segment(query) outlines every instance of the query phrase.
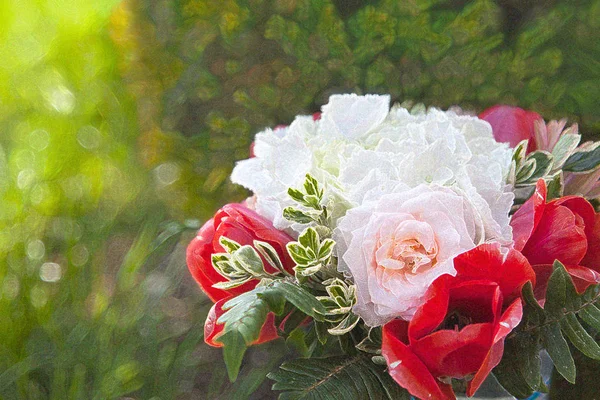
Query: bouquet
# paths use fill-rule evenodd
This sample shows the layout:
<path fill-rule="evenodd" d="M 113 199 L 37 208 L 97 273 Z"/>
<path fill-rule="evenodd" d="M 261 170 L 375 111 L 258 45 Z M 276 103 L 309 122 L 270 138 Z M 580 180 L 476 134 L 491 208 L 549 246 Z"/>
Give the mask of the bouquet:
<path fill-rule="evenodd" d="M 205 342 L 222 348 L 230 379 L 236 379 L 247 347 L 283 337 L 291 350 L 289 360 L 269 375 L 283 399 L 409 399 L 454 399 L 458 392 L 473 396 L 491 373 L 509 393 L 521 399 L 548 388 L 540 372 L 540 353 L 547 352 L 557 372 L 574 384 L 577 375 L 571 349 L 600 360 L 598 337 L 600 330 L 600 216 L 595 209 L 600 192 L 600 143 L 582 142 L 576 124 L 566 128 L 566 120 L 545 122 L 539 114 L 508 106 L 495 106 L 476 116 L 457 109 L 447 111 L 408 104 L 390 106 L 390 96 L 333 95 L 318 114 L 297 117 L 289 126 L 280 126 L 258 133 L 251 149 L 251 158 L 237 162 L 230 179 L 254 193 L 242 204 L 227 204 L 202 227 L 187 249 L 187 262 L 192 275 L 214 304 L 205 323 Z"/>

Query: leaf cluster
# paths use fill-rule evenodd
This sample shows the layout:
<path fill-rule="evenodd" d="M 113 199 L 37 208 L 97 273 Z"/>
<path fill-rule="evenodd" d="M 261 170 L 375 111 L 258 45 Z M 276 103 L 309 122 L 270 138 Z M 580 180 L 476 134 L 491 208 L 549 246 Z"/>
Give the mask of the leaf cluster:
<path fill-rule="evenodd" d="M 600 292 L 598 286 L 592 286 L 582 294 L 578 294 L 571 278 L 563 265 L 557 260 L 548 282 L 545 302 L 543 307 L 535 300 L 531 284 L 527 284 L 522 291 L 525 304 L 523 320 L 517 329 L 507 338 L 502 362 L 494 369 L 494 374 L 505 389 L 518 398 L 526 398 L 536 391 L 548 391 L 541 375 L 541 366 L 540 351 L 545 349 L 558 373 L 571 383 L 576 382 L 576 369 L 572 354 L 573 347 L 591 359 L 600 360 L 600 346 L 595 338 L 600 332 Z"/>

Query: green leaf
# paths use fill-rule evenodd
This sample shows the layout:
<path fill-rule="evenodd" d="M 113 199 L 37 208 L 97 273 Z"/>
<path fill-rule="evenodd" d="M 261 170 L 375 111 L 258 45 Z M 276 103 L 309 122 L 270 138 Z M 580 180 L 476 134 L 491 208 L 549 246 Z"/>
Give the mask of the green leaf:
<path fill-rule="evenodd" d="M 284 272 L 285 270 L 280 259 L 278 254 L 274 247 L 268 243 L 256 240 L 254 240 L 253 243 L 255 248 L 260 254 L 271 266 L 280 271 Z"/>
<path fill-rule="evenodd" d="M 304 184 L 304 188 L 306 192 L 308 195 L 312 195 L 318 197 L 322 197 L 322 194 L 319 189 L 317 180 L 312 176 L 310 174 L 306 174 L 306 178 Z"/>
<path fill-rule="evenodd" d="M 319 236 L 317 232 L 313 227 L 309 227 L 299 236 L 298 241 L 304 248 L 311 249 L 317 252 L 319 248 L 320 240 Z"/>
<path fill-rule="evenodd" d="M 304 202 L 304 194 L 300 191 L 296 189 L 290 188 L 288 188 L 288 195 L 294 200 L 299 203 L 303 204 Z"/>
<path fill-rule="evenodd" d="M 385 371 L 385 367 L 374 364 L 367 356 L 361 355 L 353 357 L 341 356 L 325 358 L 298 359 L 284 363 L 278 371 L 269 374 L 268 378 L 274 380 L 273 390 L 287 391 L 279 396 L 279 400 L 341 400 L 356 399 L 405 400 L 410 398 L 409 394 L 394 381 Z"/>
<path fill-rule="evenodd" d="M 255 278 L 249 277 L 246 278 L 236 279 L 224 281 L 222 282 L 218 282 L 212 285 L 212 287 L 223 290 L 230 290 L 230 289 L 238 287 L 248 282 Z"/>
<path fill-rule="evenodd" d="M 332 335 L 343 335 L 351 331 L 357 325 L 360 320 L 358 316 L 350 312 L 339 324 L 332 328 L 328 329 L 328 332 Z"/>
<path fill-rule="evenodd" d="M 241 333 L 237 331 L 230 331 L 220 336 L 218 340 L 224 345 L 223 352 L 224 361 L 227 368 L 229 378 L 232 383 L 237 379 L 243 358 L 247 348 L 245 340 Z"/>
<path fill-rule="evenodd" d="M 303 247 L 296 242 L 289 242 L 286 247 L 291 258 L 299 265 L 306 265 L 310 263 L 312 259 L 308 255 Z"/>
<path fill-rule="evenodd" d="M 563 266 L 559 261 L 555 261 L 554 265 L 554 269 L 549 279 L 546 294 L 546 301 L 544 305 L 544 310 L 551 315 L 560 316 L 564 314 L 563 309 L 565 308 L 567 301 L 567 287 L 568 283 L 571 279 Z"/>
<path fill-rule="evenodd" d="M 315 221 L 315 218 L 309 214 L 297 209 L 293 207 L 286 207 L 283 211 L 283 217 L 288 220 L 292 222 L 296 222 L 302 224 L 307 224 Z"/>
<path fill-rule="evenodd" d="M 590 304 L 581 309 L 578 315 L 580 316 L 583 321 L 584 321 L 596 330 L 600 332 L 600 310 L 594 304 Z"/>
<path fill-rule="evenodd" d="M 228 252 L 226 253 L 232 253 L 237 250 L 241 247 L 241 245 L 234 241 L 224 236 L 220 236 L 219 242 L 223 248 Z"/>
<path fill-rule="evenodd" d="M 577 147 L 581 139 L 581 135 L 577 134 L 562 134 L 552 151 L 552 153 L 554 160 L 553 169 L 556 170 L 561 168 L 573 152 Z"/>
<path fill-rule="evenodd" d="M 563 336 L 558 322 L 542 326 L 542 342 L 543 346 L 547 351 L 557 371 L 568 381 L 573 384 L 575 383 L 576 375 L 576 367 L 567 342 Z"/>
<path fill-rule="evenodd" d="M 564 319 L 561 320 L 561 329 L 577 349 L 587 356 L 594 359 L 600 360 L 600 347 L 592 337 L 585 330 L 574 314 L 567 314 Z"/>
<path fill-rule="evenodd" d="M 234 252 L 231 256 L 231 260 L 238 265 L 245 271 L 251 275 L 257 277 L 265 275 L 264 266 L 262 261 L 259 255 L 255 249 L 249 245 L 245 245 L 240 248 Z"/>
<path fill-rule="evenodd" d="M 600 166 L 600 146 L 596 145 L 592 150 L 588 151 L 582 151 L 576 152 L 568 158 L 564 165 L 563 170 L 571 172 L 585 172 L 593 170 Z"/>
<path fill-rule="evenodd" d="M 534 173 L 526 180 L 538 182 L 537 180 L 548 175 L 552 169 L 553 165 L 553 159 L 552 154 L 545 151 L 538 150 L 529 154 L 527 159 L 534 159 L 536 163 Z"/>
<path fill-rule="evenodd" d="M 322 316 L 326 311 L 323 305 L 309 292 L 305 289 L 297 285 L 287 281 L 276 281 L 277 288 L 281 289 L 283 295 L 286 299 L 288 301 L 301 311 L 317 320 L 322 320 Z"/>

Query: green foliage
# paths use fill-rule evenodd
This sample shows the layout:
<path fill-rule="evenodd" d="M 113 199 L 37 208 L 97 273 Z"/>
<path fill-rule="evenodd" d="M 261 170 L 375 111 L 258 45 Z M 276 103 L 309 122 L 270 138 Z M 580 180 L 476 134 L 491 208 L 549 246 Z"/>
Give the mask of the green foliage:
<path fill-rule="evenodd" d="M 395 400 L 410 399 L 409 394 L 396 383 L 387 373 L 383 367 L 373 363 L 368 356 L 359 355 L 352 357 L 342 356 L 323 358 L 299 359 L 283 363 L 279 370 L 268 375 L 268 377 L 276 382 L 273 386 L 273 390 L 285 391 L 278 396 L 280 400 L 309 400 L 313 399 L 334 400 L 356 399 Z"/>
<path fill-rule="evenodd" d="M 288 302 L 304 314 L 317 320 L 321 320 L 321 315 L 325 313 L 325 309 L 318 300 L 303 288 L 294 283 L 284 280 L 269 280 L 265 279 L 253 290 L 242 294 L 230 300 L 223 305 L 224 314 L 219 318 L 218 323 L 224 324 L 223 332 L 218 339 L 224 346 L 224 358 L 228 371 L 230 380 L 235 381 L 239 371 L 246 348 L 259 338 L 260 332 L 269 312 L 273 312 L 277 315 L 282 315 L 285 309 L 285 302 Z"/>
<path fill-rule="evenodd" d="M 600 293 L 598 285 L 590 287 L 582 295 L 578 294 L 571 278 L 562 264 L 556 260 L 554 270 L 549 279 L 546 294 L 546 299 L 543 309 L 534 298 L 531 284 L 527 284 L 523 290 L 523 297 L 525 302 L 524 317 L 518 328 L 507 338 L 503 360 L 494 370 L 495 375 L 507 391 L 519 398 L 525 398 L 535 391 L 547 391 L 540 373 L 540 349 L 547 351 L 558 373 L 570 383 L 576 383 L 576 368 L 569 344 L 589 358 L 600 360 L 600 346 L 594 337 L 600 332 Z"/>
<path fill-rule="evenodd" d="M 80 2 L 25 1 L 0 3 L 0 327 L 0 398 L 153 398 L 248 398 L 279 358 L 265 356 L 283 352 L 282 343 L 251 350 L 257 357 L 246 357 L 239 379 L 231 386 L 217 352 L 202 344 L 202 323 L 209 306 L 183 265 L 184 247 L 198 224 L 186 218 L 205 220 L 223 203 L 241 199 L 247 194 L 227 180 L 235 160 L 246 158 L 255 131 L 289 121 L 297 114 L 315 112 L 332 92 L 391 93 L 395 100 L 411 100 L 444 107 L 456 104 L 477 110 L 500 101 L 532 108 L 551 119 L 567 116 L 578 123 L 587 138 L 600 132 L 599 2 L 526 2 L 370 1 L 252 0 L 151 2 L 143 0 Z M 594 161 L 594 153 L 567 160 L 570 169 Z M 593 326 L 594 310 L 578 313 L 581 323 Z M 308 337 L 311 355 L 323 350 Z M 327 325 L 307 333 L 325 336 Z"/>

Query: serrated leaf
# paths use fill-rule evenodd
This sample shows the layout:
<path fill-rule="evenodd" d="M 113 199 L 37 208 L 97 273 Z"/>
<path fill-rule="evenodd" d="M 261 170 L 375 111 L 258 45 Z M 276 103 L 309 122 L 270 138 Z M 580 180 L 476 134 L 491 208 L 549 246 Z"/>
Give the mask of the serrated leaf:
<path fill-rule="evenodd" d="M 385 371 L 385 367 L 376 365 L 367 357 L 361 355 L 353 357 L 342 356 L 325 358 L 299 359 L 284 363 L 279 370 L 268 375 L 270 379 L 274 380 L 273 390 L 283 390 L 287 392 L 280 395 L 278 399 L 295 400 L 341 400 L 356 399 L 405 400 L 410 398 L 407 392 L 398 385 Z"/>
<path fill-rule="evenodd" d="M 576 375 L 576 367 L 567 342 L 563 336 L 561 330 L 559 322 L 556 322 L 542 327 L 542 340 L 543 346 L 548 353 L 557 371 L 568 381 L 573 384 L 575 383 Z"/>
<path fill-rule="evenodd" d="M 563 171 L 576 172 L 584 172 L 591 171 L 597 168 L 600 164 L 600 146 L 595 146 L 592 150 L 588 151 L 580 151 L 576 152 L 569 157 L 565 163 L 563 167 Z"/>
<path fill-rule="evenodd" d="M 587 356 L 594 359 L 599 360 L 600 358 L 600 347 L 592 337 L 588 334 L 574 314 L 567 314 L 564 319 L 561 320 L 561 328 L 563 332 L 577 349 Z"/>
<path fill-rule="evenodd" d="M 276 290 L 266 290 L 262 292 L 257 294 L 258 297 L 266 301 L 270 310 L 274 313 L 279 316 L 283 314 L 285 307 L 286 300 L 282 293 Z"/>

